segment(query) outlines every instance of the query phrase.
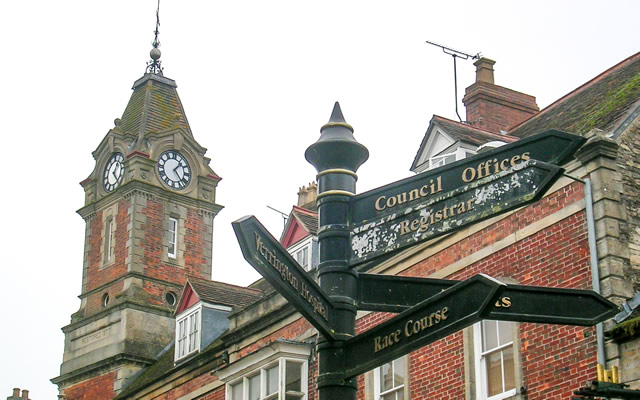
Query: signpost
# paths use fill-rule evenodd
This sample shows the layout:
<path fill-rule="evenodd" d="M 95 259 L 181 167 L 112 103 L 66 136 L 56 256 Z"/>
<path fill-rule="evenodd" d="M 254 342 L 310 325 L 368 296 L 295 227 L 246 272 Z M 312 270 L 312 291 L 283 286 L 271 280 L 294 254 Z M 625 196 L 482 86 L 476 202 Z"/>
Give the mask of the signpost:
<path fill-rule="evenodd" d="M 325 293 L 307 273 L 280 244 L 263 226 L 254 216 L 248 216 L 232 223 L 235 232 L 245 259 L 284 297 L 309 321 L 316 327 L 321 334 L 327 338 L 334 339 L 334 305 Z"/>
<path fill-rule="evenodd" d="M 442 338 L 481 320 L 500 294 L 505 285 L 498 281 L 485 275 L 477 275 L 466 281 L 460 282 L 448 289 L 420 303 L 389 320 L 361 334 L 345 343 L 343 378 L 349 379 Z"/>
<path fill-rule="evenodd" d="M 509 168 L 447 192 L 430 194 L 423 199 L 419 199 L 420 191 L 415 189 L 398 197 L 389 197 L 395 201 L 384 203 L 396 205 L 392 212 L 372 220 L 353 225 L 351 229 L 351 251 L 350 265 L 355 265 L 399 249 L 410 246 L 536 201 L 542 196 L 564 171 L 561 167 L 532 160 L 517 163 Z M 377 201 L 374 207 L 378 207 L 383 202 Z M 395 191 L 392 184 L 389 190 Z M 443 180 L 439 175 L 437 182 Z M 387 198 L 383 195 L 377 199 Z M 436 188 L 442 185 L 434 184 Z M 407 204 L 395 204 L 401 202 Z"/>
<path fill-rule="evenodd" d="M 425 199 L 454 190 L 473 182 L 508 169 L 528 160 L 535 160 L 556 165 L 560 165 L 568 161 L 586 140 L 582 137 L 555 130 L 549 130 L 485 152 L 416 175 L 363 193 L 352 197 L 350 207 L 351 225 L 358 225 L 370 221 L 394 211 Z"/>
<path fill-rule="evenodd" d="M 318 391 L 320 400 L 356 400 L 356 376 L 483 319 L 585 325 L 593 325 L 615 314 L 617 306 L 591 291 L 508 285 L 481 274 L 465 281 L 360 274 L 353 267 L 366 261 L 372 262 L 391 252 L 505 212 L 539 199 L 564 171 L 555 164 L 565 163 L 584 142 L 584 138 L 557 131 L 548 131 L 355 196 L 356 171 L 368 157 L 368 150 L 354 139 L 352 127 L 345 122 L 337 102 L 329 122 L 322 127 L 320 139 L 306 150 L 305 157 L 318 171 L 319 250 L 318 286 L 254 217 L 246 217 L 232 223 L 245 259 L 322 334 L 318 340 Z M 359 335 L 354 335 L 357 310 L 399 312 L 397 316 Z"/>
<path fill-rule="evenodd" d="M 488 309 L 485 319 L 521 322 L 532 322 L 587 326 L 592 326 L 616 314 L 618 306 L 591 290 L 569 289 L 507 284 L 493 306 Z M 359 274 L 358 305 L 359 310 L 394 312 L 400 313 L 441 292 L 454 287 L 459 281 L 451 280 Z"/>

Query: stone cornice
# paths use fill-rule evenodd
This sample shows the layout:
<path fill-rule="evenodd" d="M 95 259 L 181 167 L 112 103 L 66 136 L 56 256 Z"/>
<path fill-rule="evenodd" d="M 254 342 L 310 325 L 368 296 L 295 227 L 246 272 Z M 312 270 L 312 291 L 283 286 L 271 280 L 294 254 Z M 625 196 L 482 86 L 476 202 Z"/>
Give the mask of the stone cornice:
<path fill-rule="evenodd" d="M 50 379 L 51 382 L 59 386 L 69 386 L 70 383 L 78 382 L 92 376 L 98 371 L 110 371 L 115 366 L 126 363 L 137 363 L 146 366 L 151 364 L 155 361 L 154 359 L 125 354 L 120 354 L 81 368 L 75 371 Z"/>
<path fill-rule="evenodd" d="M 115 283 L 131 277 L 145 280 L 175 287 L 180 289 L 184 286 L 178 285 L 172 282 L 148 276 L 138 272 L 128 272 L 128 273 L 106 283 L 89 291 L 82 293 L 77 297 L 81 299 L 87 297 L 92 294 L 99 292 L 114 284 Z"/>
<path fill-rule="evenodd" d="M 110 194 L 96 201 L 86 205 L 78 210 L 78 214 L 86 220 L 91 214 L 107 207 L 121 199 L 127 200 L 136 195 L 142 195 L 149 199 L 157 199 L 175 201 L 187 206 L 193 208 L 215 215 L 224 207 L 213 202 L 197 199 L 153 185 L 143 181 L 136 180 L 132 180 L 123 185 L 122 187 Z"/>
<path fill-rule="evenodd" d="M 599 157 L 603 157 L 615 160 L 617 158 L 619 145 L 613 140 L 601 135 L 595 135 L 588 140 L 576 153 L 575 156 L 582 164 L 586 164 L 592 160 Z"/>

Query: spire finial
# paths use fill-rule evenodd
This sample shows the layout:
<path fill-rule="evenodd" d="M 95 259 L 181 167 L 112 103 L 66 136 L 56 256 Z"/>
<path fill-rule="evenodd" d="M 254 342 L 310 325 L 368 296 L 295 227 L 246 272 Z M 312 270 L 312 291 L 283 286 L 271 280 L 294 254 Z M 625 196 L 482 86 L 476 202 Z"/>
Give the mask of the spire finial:
<path fill-rule="evenodd" d="M 154 39 L 152 43 L 153 48 L 150 52 L 150 56 L 152 60 L 147 62 L 147 66 L 146 70 L 148 73 L 152 73 L 156 74 L 163 75 L 163 69 L 161 66 L 161 61 L 159 60 L 161 55 L 161 51 L 159 50 L 160 42 L 158 38 L 160 22 L 159 21 L 159 12 L 160 0 L 158 0 L 158 4 L 156 12 L 156 28 L 154 32 Z"/>
<path fill-rule="evenodd" d="M 348 129 L 352 132 L 354 131 L 352 127 L 346 122 L 341 109 L 339 102 L 336 101 L 330 117 L 329 122 L 322 127 L 321 131 L 326 128 L 334 126 L 340 126 L 344 127 Z"/>

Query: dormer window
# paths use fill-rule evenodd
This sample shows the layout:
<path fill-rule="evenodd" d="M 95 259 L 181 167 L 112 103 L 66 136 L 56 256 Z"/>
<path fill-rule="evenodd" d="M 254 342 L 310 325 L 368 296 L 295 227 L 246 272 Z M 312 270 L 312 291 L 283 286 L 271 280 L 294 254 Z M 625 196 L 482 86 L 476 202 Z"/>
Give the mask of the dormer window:
<path fill-rule="evenodd" d="M 307 271 L 317 267 L 318 261 L 318 256 L 317 252 L 318 246 L 316 237 L 308 236 L 308 237 L 289 247 L 287 250 L 302 267 Z"/>
<path fill-rule="evenodd" d="M 177 360 L 184 357 L 189 354 L 194 352 L 200 350 L 200 329 L 201 323 L 200 319 L 201 313 L 200 307 L 195 308 L 197 309 L 183 315 L 176 321 L 177 325 L 176 358 L 175 359 Z"/>
<path fill-rule="evenodd" d="M 428 161 L 428 165 L 427 170 L 428 170 L 440 167 L 476 154 L 475 150 L 468 149 L 461 147 L 459 147 L 453 151 L 431 157 Z"/>
<path fill-rule="evenodd" d="M 305 270 L 309 270 L 309 247 L 311 247 L 307 245 L 301 249 L 296 252 L 294 257 L 295 257 L 298 262 Z"/>

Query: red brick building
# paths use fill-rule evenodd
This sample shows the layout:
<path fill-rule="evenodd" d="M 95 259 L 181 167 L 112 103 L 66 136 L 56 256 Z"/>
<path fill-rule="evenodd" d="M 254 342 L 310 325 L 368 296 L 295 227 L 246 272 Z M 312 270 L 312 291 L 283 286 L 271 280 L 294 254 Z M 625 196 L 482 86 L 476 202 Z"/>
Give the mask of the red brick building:
<path fill-rule="evenodd" d="M 81 307 L 65 330 L 65 353 L 60 376 L 54 379 L 63 399 L 316 399 L 317 357 L 316 351 L 317 331 L 262 279 L 245 289 L 210 280 L 212 220 L 221 207 L 215 203 L 215 187 L 220 178 L 208 167 L 208 161 L 191 133 L 172 80 L 156 74 L 147 74 L 134 85 L 134 92 L 124 114 L 95 151 L 96 169 L 83 183 L 87 203 L 79 212 L 87 222 Z M 640 178 L 637 165 L 640 150 L 640 52 L 618 64 L 540 111 L 533 97 L 494 84 L 493 60 L 477 60 L 477 81 L 466 90 L 467 124 L 433 116 L 410 170 L 418 173 L 552 128 L 584 136 L 590 139 L 564 167 L 567 175 L 556 182 L 540 201 L 401 251 L 375 265 L 360 268 L 359 272 L 389 275 L 463 280 L 482 272 L 507 283 L 596 290 L 620 305 L 640 291 Z M 603 328 L 543 324 L 483 321 L 358 377 L 358 399 L 570 399 L 573 392 L 596 378 L 596 362 L 620 368 L 620 380 L 640 389 L 639 323 L 630 301 L 625 314 L 605 323 Z M 315 274 L 317 220 L 311 187 L 302 189 L 281 239 L 298 261 Z M 358 312 L 357 334 L 393 316 L 389 313 Z"/>

